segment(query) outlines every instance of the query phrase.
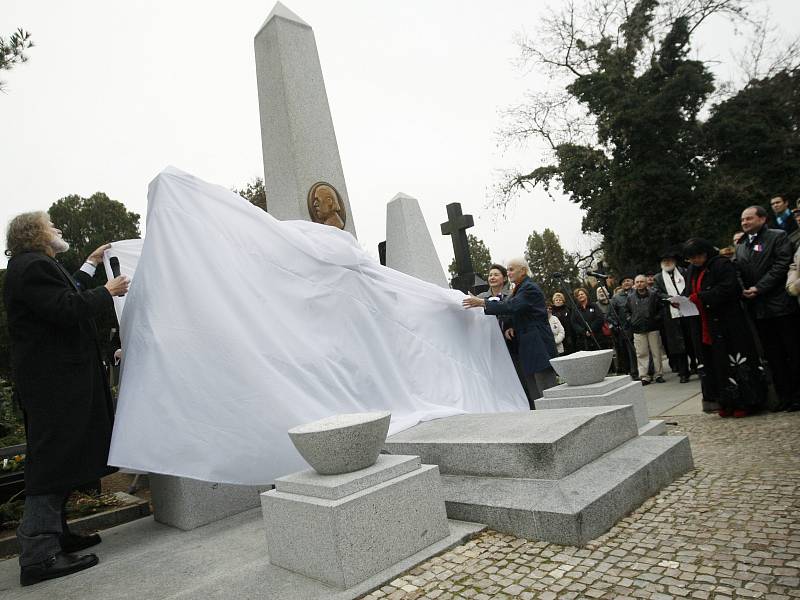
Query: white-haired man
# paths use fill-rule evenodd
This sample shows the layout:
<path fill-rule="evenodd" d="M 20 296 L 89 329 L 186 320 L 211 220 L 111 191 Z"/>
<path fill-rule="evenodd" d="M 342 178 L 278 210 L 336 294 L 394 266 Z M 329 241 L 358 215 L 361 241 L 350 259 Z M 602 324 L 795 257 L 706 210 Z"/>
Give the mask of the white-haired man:
<path fill-rule="evenodd" d="M 72 276 L 55 259 L 56 254 L 68 250 L 69 246 L 44 211 L 16 216 L 8 225 L 6 254 L 10 257 L 5 278 L 4 296 L 11 344 L 11 363 L 16 395 L 24 411 L 27 442 L 25 473 L 26 496 L 23 517 L 16 534 L 20 543 L 21 585 L 28 585 L 66 575 L 95 565 L 99 561 L 94 554 L 79 556 L 71 554 L 101 542 L 97 534 L 86 536 L 72 534 L 66 526 L 64 507 L 67 498 L 74 488 L 93 482 L 109 472 L 107 462 L 113 418 L 110 393 L 101 361 L 94 317 L 113 307 L 112 296 L 126 294 L 129 280 L 123 276 L 112 279 L 103 286 L 91 289 L 91 278 L 108 245 L 101 246 L 90 255 L 82 268 Z"/>
<path fill-rule="evenodd" d="M 551 329 L 543 292 L 530 278 L 530 271 L 526 261 L 522 258 L 516 258 L 508 261 L 507 270 L 509 280 L 515 284 L 512 294 L 504 301 L 490 301 L 470 295 L 461 302 L 465 308 L 482 307 L 487 315 L 508 317 L 505 333 L 507 339 L 516 339 L 518 343 L 518 354 L 530 408 L 535 409 L 535 399 L 542 397 L 541 391 L 557 385 L 556 377 L 549 361 L 557 355 L 554 337 Z"/>

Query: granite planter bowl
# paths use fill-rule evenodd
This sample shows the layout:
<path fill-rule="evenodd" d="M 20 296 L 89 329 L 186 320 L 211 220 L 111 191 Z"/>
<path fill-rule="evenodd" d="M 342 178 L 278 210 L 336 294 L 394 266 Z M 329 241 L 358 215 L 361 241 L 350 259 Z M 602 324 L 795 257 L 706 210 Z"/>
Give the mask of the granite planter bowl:
<path fill-rule="evenodd" d="M 380 412 L 356 413 L 336 415 L 296 427 L 288 431 L 289 436 L 298 451 L 314 470 L 323 475 L 334 475 L 352 472 L 369 467 L 376 462 L 387 436 L 391 413 L 387 411 Z"/>
<path fill-rule="evenodd" d="M 613 349 L 595 351 L 581 351 L 562 357 L 551 359 L 550 363 L 558 375 L 570 386 L 588 385 L 602 381 L 608 373 L 613 357 Z"/>

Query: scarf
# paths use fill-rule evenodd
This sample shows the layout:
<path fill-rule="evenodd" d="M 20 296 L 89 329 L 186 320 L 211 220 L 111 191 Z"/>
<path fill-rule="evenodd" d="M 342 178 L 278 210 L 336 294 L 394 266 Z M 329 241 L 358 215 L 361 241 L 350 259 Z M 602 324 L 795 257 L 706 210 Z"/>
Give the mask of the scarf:
<path fill-rule="evenodd" d="M 671 272 L 674 276 L 674 282 L 669 272 L 662 269 L 662 275 L 665 287 L 668 293 L 670 298 L 681 295 L 685 288 L 685 279 L 677 267 Z M 672 319 L 681 317 L 680 310 L 670 305 L 670 311 L 671 317 Z"/>
<path fill-rule="evenodd" d="M 701 333 L 702 343 L 705 345 L 712 345 L 713 339 L 711 335 L 709 321 L 707 313 L 701 301 L 696 303 L 700 314 L 701 324 Z M 697 276 L 693 279 L 692 283 L 691 292 L 698 295 L 702 288 L 702 283 L 707 271 L 704 267 Z"/>

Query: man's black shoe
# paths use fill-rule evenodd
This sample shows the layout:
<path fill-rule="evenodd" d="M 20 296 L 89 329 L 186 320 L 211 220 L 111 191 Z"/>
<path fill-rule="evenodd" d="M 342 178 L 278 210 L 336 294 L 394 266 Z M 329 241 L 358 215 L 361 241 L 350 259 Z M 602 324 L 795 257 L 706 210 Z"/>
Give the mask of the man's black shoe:
<path fill-rule="evenodd" d="M 100 536 L 96 533 L 89 535 L 82 535 L 70 533 L 62 537 L 61 535 L 60 542 L 63 552 L 70 553 L 74 553 L 96 545 L 102 541 Z"/>
<path fill-rule="evenodd" d="M 650 385 L 651 382 L 648 380 L 642 379 L 641 382 L 643 386 Z"/>
<path fill-rule="evenodd" d="M 664 378 L 660 376 L 655 379 L 655 383 L 665 383 L 665 380 L 663 379 Z"/>
<path fill-rule="evenodd" d="M 679 382 L 681 383 L 685 383 L 689 382 L 689 376 L 683 375 L 685 376 L 681 376 Z"/>
<path fill-rule="evenodd" d="M 21 567 L 20 582 L 22 586 L 28 586 L 39 582 L 64 576 L 92 567 L 98 564 L 99 560 L 95 554 L 89 554 L 81 556 L 77 556 L 66 553 L 62 551 L 51 557 L 39 563 L 23 567 Z"/>

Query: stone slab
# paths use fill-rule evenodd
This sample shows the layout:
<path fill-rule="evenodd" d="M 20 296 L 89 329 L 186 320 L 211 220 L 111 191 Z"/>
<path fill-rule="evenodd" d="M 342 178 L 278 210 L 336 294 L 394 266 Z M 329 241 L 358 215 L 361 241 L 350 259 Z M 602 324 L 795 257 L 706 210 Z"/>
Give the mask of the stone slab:
<path fill-rule="evenodd" d="M 168 475 L 150 474 L 151 500 L 155 521 L 183 530 L 191 530 L 249 509 L 259 505 L 259 493 L 272 488 L 268 484 L 261 486 L 244 486 L 209 482 Z"/>
<path fill-rule="evenodd" d="M 537 400 L 536 405 L 537 409 L 541 410 L 583 407 L 593 407 L 617 405 L 632 405 L 638 426 L 643 428 L 648 422 L 648 412 L 643 387 L 639 381 L 632 381 L 628 376 L 622 376 L 622 381 L 612 381 L 606 388 L 612 388 L 606 392 L 599 391 L 605 387 L 595 384 L 584 386 L 568 386 L 567 389 L 572 389 L 579 393 L 572 396 L 544 397 Z M 597 389 L 599 393 L 591 394 L 593 387 Z"/>
<path fill-rule="evenodd" d="M 492 529 L 530 539 L 580 547 L 611 528 L 614 524 L 664 487 L 694 467 L 688 438 L 684 436 L 638 436 L 559 481 L 511 478 L 488 478 L 453 476 L 442 476 L 448 517 L 484 522 Z"/>
<path fill-rule="evenodd" d="M 666 426 L 665 421 L 661 420 L 649 420 L 647 424 L 639 428 L 639 436 L 646 435 L 653 436 L 664 435 L 666 432 Z"/>
<path fill-rule="evenodd" d="M 445 288 L 449 285 L 418 202 L 415 198 L 399 192 L 387 205 L 386 220 L 386 266 L 404 273 Z"/>
<path fill-rule="evenodd" d="M 565 383 L 547 389 L 543 391 L 543 397 L 547 399 L 565 397 L 588 396 L 601 395 L 609 393 L 634 381 L 627 375 L 605 377 L 602 381 L 580 386 L 571 386 Z"/>
<path fill-rule="evenodd" d="M 296 473 L 276 479 L 275 486 L 275 491 L 332 500 L 343 498 L 420 468 L 421 462 L 419 456 L 390 455 L 381 454 L 374 465 L 358 471 L 344 474 L 327 476 L 321 475 L 312 469 Z"/>
<path fill-rule="evenodd" d="M 352 587 L 394 564 L 447 537 L 449 533 L 438 468 L 432 465 L 424 465 L 416 470 L 341 499 L 331 500 L 288 494 L 274 490 L 261 495 L 269 557 L 272 564 L 320 581 L 340 589 Z"/>
<path fill-rule="evenodd" d="M 76 574 L 24 588 L 19 587 L 19 567 L 16 558 L 0 561 L 0 588 L 4 600 L 86 600 L 88 596 L 110 600 L 135 600 L 169 598 L 175 600 L 251 600 L 255 598 L 290 600 L 352 600 L 381 587 L 403 573 L 433 556 L 465 542 L 484 529 L 484 525 L 448 520 L 449 536 L 347 590 L 340 591 L 320 582 L 271 565 L 264 550 L 264 527 L 261 509 L 256 508 L 191 531 L 182 531 L 161 524 L 148 517 L 104 531 L 102 544 L 91 550 L 100 556 L 100 565 Z"/>
<path fill-rule="evenodd" d="M 520 477 L 540 479 L 560 479 L 639 434 L 632 406 L 607 406 L 569 409 L 540 410 L 520 412 L 459 415 L 426 422 L 389 437 L 385 445 L 386 450 L 392 454 L 419 455 L 425 464 L 438 464 L 441 474 L 495 477 Z"/>

